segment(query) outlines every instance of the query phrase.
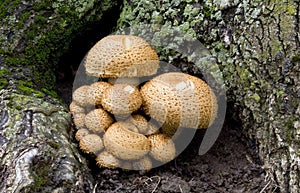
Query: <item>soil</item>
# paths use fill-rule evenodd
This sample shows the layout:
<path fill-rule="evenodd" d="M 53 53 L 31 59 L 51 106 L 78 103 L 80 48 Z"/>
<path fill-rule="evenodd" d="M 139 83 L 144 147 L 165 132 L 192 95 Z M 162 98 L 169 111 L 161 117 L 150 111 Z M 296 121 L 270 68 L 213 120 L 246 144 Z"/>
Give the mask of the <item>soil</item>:
<path fill-rule="evenodd" d="M 200 193 L 204 192 L 213 193 L 257 193 L 278 192 L 273 182 L 263 170 L 263 165 L 258 157 L 256 146 L 251 144 L 247 138 L 243 136 L 238 123 L 226 120 L 221 133 L 218 139 L 214 145 L 207 153 L 202 156 L 198 155 L 199 146 L 206 130 L 198 130 L 190 144 L 187 147 L 176 159 L 162 166 L 155 168 L 148 172 L 132 171 L 126 171 L 119 169 L 111 169 L 99 168 L 93 159 L 84 154 L 88 161 L 90 169 L 94 177 L 95 181 L 94 192 L 99 193 L 113 193 L 157 193 L 166 192 L 170 193 L 181 192 L 185 193 L 190 192 Z M 58 85 L 58 92 L 68 104 L 71 100 L 71 92 L 72 84 L 70 83 L 63 83 Z"/>
<path fill-rule="evenodd" d="M 122 193 L 126 192 L 130 193 L 175 192 L 189 192 L 230 193 L 242 193 L 249 192 L 253 193 L 276 192 L 276 189 L 266 175 L 257 156 L 255 149 L 245 144 L 238 128 L 232 128 L 227 122 L 217 141 L 207 154 L 200 156 L 198 154 L 199 145 L 203 135 L 203 131 L 197 132 L 194 138 L 188 147 L 174 160 L 160 167 L 152 169 L 149 173 L 142 173 L 135 171 L 128 171 L 105 169 L 101 169 L 92 165 L 96 164 L 91 161 L 91 169 L 96 181 L 95 188 L 96 192 L 113 192 Z"/>

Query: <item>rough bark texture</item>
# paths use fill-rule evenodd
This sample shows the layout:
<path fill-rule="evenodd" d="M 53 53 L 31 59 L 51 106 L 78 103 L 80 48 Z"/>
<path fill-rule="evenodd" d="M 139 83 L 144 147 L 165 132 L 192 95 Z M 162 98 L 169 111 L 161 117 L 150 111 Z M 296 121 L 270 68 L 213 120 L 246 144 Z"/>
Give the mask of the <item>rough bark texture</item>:
<path fill-rule="evenodd" d="M 71 117 L 66 106 L 57 97 L 55 90 L 55 70 L 57 66 L 59 57 L 68 49 L 72 40 L 81 32 L 100 20 L 105 12 L 117 5 L 117 1 L 75 1 L 71 0 L 63 1 L 58 0 L 52 1 L 27 1 L 19 0 L 13 1 L 3 0 L 0 5 L 0 113 L 0 192 L 91 192 L 93 188 L 93 180 L 86 163 L 69 135 L 71 124 Z"/>
<path fill-rule="evenodd" d="M 298 192 L 300 188 L 300 105 L 300 84 L 300 32 L 300 6 L 298 0 L 272 0 L 268 1 L 256 0 L 231 1 L 227 0 L 195 1 L 191 0 L 177 1 L 164 0 L 158 1 L 134 1 L 126 1 L 119 23 L 119 28 L 125 28 L 130 27 L 130 33 L 143 33 L 143 24 L 161 25 L 157 33 L 163 36 L 172 38 L 173 31 L 180 30 L 184 32 L 184 38 L 190 36 L 198 39 L 208 48 L 216 59 L 225 79 L 229 107 L 235 107 L 228 113 L 234 118 L 241 122 L 243 131 L 249 137 L 249 141 L 258 148 L 260 157 L 264 163 L 264 168 L 271 179 L 278 185 L 277 191 L 286 192 Z M 170 57 L 175 45 L 166 45 L 163 49 L 158 49 L 161 59 L 170 62 L 178 61 L 178 57 Z M 150 29 L 144 27 L 145 32 Z"/>

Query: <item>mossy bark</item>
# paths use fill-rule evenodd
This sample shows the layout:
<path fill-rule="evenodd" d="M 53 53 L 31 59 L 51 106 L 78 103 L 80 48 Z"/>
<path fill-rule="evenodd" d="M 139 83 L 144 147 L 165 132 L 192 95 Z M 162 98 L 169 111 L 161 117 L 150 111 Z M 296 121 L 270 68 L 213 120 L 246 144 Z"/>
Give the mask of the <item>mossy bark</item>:
<path fill-rule="evenodd" d="M 212 56 L 216 58 L 218 65 L 222 72 L 227 90 L 228 108 L 228 115 L 241 122 L 243 132 L 249 137 L 249 141 L 258 148 L 258 152 L 263 163 L 263 167 L 270 178 L 275 184 L 277 191 L 286 192 L 298 192 L 300 188 L 300 104 L 300 59 L 300 38 L 299 34 L 300 28 L 300 4 L 298 0 L 272 0 L 268 1 L 256 0 L 229 1 L 225 0 L 198 1 L 192 0 L 172 1 L 168 0 L 154 1 L 142 1 L 132 0 L 126 2 L 119 21 L 119 28 L 131 28 L 131 33 L 135 33 L 134 28 L 138 28 L 144 24 L 161 25 L 157 33 L 165 33 L 166 37 L 171 36 L 173 31 L 180 30 L 185 34 L 182 38 L 189 36 L 199 39 L 211 52 Z M 169 56 L 175 46 L 170 44 L 164 46 L 163 50 L 158 50 L 161 59 L 178 64 L 178 57 L 174 57 L 176 62 Z M 169 29 L 164 32 L 164 28 Z M 144 33 L 139 28 L 139 32 Z"/>
<path fill-rule="evenodd" d="M 86 28 L 101 20 L 103 14 L 118 5 L 117 1 L 105 1 L 71 0 L 61 1 L 57 0 L 45 1 L 27 1 L 19 0 L 11 1 L 5 0 L 0 3 L 0 96 L 0 188 L 1 192 L 91 192 L 93 188 L 93 180 L 86 163 L 69 134 L 71 126 L 71 117 L 67 107 L 57 97 L 55 90 L 55 76 L 54 72 L 57 67 L 59 58 L 68 48 L 73 39 Z"/>

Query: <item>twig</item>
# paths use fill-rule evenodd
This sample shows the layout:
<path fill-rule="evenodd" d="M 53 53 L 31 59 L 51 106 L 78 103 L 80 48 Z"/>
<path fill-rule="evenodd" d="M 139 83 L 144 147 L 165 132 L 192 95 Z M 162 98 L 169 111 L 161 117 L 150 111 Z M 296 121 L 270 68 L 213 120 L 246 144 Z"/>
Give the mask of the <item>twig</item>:
<path fill-rule="evenodd" d="M 180 185 L 181 184 L 178 185 L 181 193 L 183 193 L 183 191 Z"/>
<path fill-rule="evenodd" d="M 137 178 L 132 182 L 135 183 L 136 183 L 137 180 L 139 182 L 137 183 L 144 184 L 147 186 L 150 186 L 151 184 L 150 185 L 149 181 L 152 182 L 154 181 L 154 178 L 157 178 L 158 180 L 155 185 L 154 189 L 150 192 L 153 193 L 157 190 L 158 186 L 159 185 L 161 181 L 161 177 L 159 176 L 154 176 L 150 177 L 144 176 L 142 177 Z"/>
<path fill-rule="evenodd" d="M 269 185 L 271 182 L 271 180 L 268 181 L 268 182 L 259 193 L 263 193 Z"/>
<path fill-rule="evenodd" d="M 96 193 L 96 189 L 98 185 L 98 183 L 96 183 L 93 189 L 93 193 Z"/>

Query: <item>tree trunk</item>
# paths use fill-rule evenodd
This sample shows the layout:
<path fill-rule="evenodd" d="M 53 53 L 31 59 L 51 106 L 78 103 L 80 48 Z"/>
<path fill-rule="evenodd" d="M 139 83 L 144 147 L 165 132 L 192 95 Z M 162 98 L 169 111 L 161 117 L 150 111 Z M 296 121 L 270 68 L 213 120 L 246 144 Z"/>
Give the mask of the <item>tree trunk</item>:
<path fill-rule="evenodd" d="M 181 30 L 186 36 L 190 35 L 201 41 L 211 52 L 212 56 L 216 57 L 218 65 L 222 72 L 226 84 L 227 92 L 228 115 L 242 123 L 243 132 L 249 137 L 249 142 L 257 147 L 261 159 L 264 163 L 263 167 L 272 181 L 277 185 L 276 190 L 283 192 L 298 192 L 300 188 L 300 105 L 300 84 L 300 15 L 300 6 L 299 0 L 276 0 L 270 1 L 254 0 L 232 1 L 222 0 L 202 1 L 198 2 L 185 0 L 181 1 L 133 1 L 126 2 L 119 23 L 119 28 L 132 28 L 131 33 L 135 32 L 134 28 L 139 28 L 141 33 L 150 29 L 148 28 L 140 29 L 141 24 L 163 25 L 157 33 L 166 33 L 166 37 L 171 36 L 173 31 Z M 174 48 L 173 44 L 164 46 L 159 54 L 162 59 L 175 63 L 169 56 Z M 165 32 L 164 27 L 170 31 Z"/>
<path fill-rule="evenodd" d="M 93 188 L 93 180 L 86 163 L 69 134 L 71 126 L 71 117 L 67 107 L 58 99 L 55 90 L 55 71 L 60 56 L 65 52 L 76 35 L 100 20 L 103 14 L 117 5 L 117 1 L 9 1 L 3 0 L 0 4 L 0 19 L 1 23 L 0 40 L 0 147 L 0 192 L 91 192 Z"/>

